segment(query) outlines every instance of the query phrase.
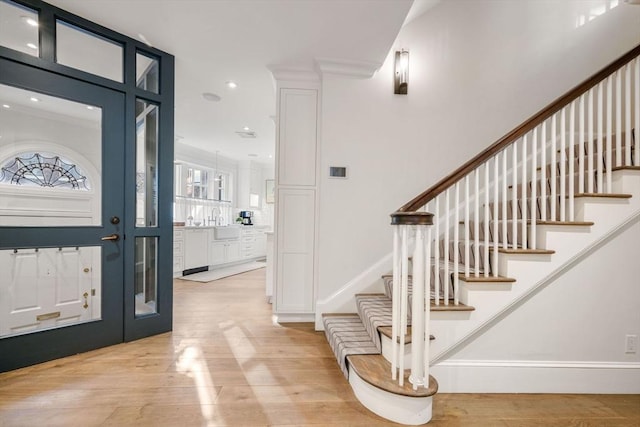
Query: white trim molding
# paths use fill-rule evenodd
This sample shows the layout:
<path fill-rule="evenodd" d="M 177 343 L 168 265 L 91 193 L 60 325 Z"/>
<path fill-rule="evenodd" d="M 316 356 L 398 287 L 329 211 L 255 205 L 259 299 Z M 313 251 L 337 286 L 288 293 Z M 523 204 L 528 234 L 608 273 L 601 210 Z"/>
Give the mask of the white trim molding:
<path fill-rule="evenodd" d="M 381 62 L 371 61 L 348 60 L 336 58 L 316 58 L 316 63 L 320 72 L 323 76 L 328 74 L 354 78 L 365 79 L 371 78 L 383 64 Z"/>
<path fill-rule="evenodd" d="M 491 360 L 445 360 L 432 366 L 432 374 L 439 382 L 439 392 L 446 393 L 588 393 L 611 394 L 640 394 L 640 362 L 562 361 Z"/>

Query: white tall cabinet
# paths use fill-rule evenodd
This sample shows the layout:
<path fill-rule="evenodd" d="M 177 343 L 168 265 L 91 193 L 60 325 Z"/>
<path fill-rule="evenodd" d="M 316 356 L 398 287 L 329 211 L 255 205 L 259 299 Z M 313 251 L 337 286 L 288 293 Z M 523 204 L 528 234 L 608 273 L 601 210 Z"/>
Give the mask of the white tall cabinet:
<path fill-rule="evenodd" d="M 318 137 L 319 97 L 319 81 L 289 81 L 278 78 L 278 73 L 274 72 L 278 85 L 277 155 L 276 170 L 276 209 L 274 249 L 275 263 L 274 279 L 275 285 L 273 302 L 274 310 L 280 322 L 313 321 L 316 286 L 317 259 L 316 252 L 317 241 L 318 163 L 319 141 Z"/>

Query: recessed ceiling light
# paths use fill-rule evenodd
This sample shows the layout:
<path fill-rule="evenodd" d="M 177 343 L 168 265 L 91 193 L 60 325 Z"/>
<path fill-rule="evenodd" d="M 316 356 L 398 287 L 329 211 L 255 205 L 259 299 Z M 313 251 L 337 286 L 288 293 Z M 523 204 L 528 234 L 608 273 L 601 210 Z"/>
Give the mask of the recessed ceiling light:
<path fill-rule="evenodd" d="M 38 22 L 34 19 L 31 17 L 25 16 L 21 16 L 21 19 L 31 26 L 36 27 L 38 26 Z"/>
<path fill-rule="evenodd" d="M 7 109 L 11 108 L 10 105 L 6 104 L 3 104 L 2 107 Z"/>
<path fill-rule="evenodd" d="M 273 154 L 272 156 L 271 154 L 267 157 L 271 159 L 272 157 L 273 159 Z"/>
<path fill-rule="evenodd" d="M 243 129 L 244 131 L 248 131 L 251 129 L 247 126 L 244 126 Z"/>
<path fill-rule="evenodd" d="M 35 44 L 31 43 L 28 43 L 27 46 L 28 47 L 32 49 L 37 50 L 38 48 Z"/>
<path fill-rule="evenodd" d="M 221 97 L 219 95 L 212 93 L 206 92 L 202 94 L 202 95 L 205 100 L 213 102 L 217 102 L 221 101 Z"/>
<path fill-rule="evenodd" d="M 40 99 L 39 99 L 35 97 L 30 97 L 30 100 L 33 102 L 40 102 Z"/>
<path fill-rule="evenodd" d="M 237 88 L 237 83 L 233 81 L 227 81 L 226 84 L 228 88 L 233 89 Z"/>

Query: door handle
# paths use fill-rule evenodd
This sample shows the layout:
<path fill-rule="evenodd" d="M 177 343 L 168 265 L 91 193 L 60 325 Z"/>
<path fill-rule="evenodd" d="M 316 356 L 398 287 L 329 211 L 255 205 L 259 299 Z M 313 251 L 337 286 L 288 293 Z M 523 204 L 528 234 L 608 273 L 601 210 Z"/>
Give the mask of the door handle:
<path fill-rule="evenodd" d="M 118 241 L 120 238 L 121 237 L 117 234 L 112 234 L 108 236 L 106 236 L 101 238 L 102 241 Z"/>

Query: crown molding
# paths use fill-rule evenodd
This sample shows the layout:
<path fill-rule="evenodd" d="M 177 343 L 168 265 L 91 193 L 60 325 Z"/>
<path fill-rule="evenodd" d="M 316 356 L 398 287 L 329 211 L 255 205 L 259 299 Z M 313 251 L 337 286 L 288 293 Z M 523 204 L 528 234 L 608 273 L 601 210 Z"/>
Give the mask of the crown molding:
<path fill-rule="evenodd" d="M 303 67 L 288 65 L 276 64 L 274 65 L 268 65 L 267 68 L 271 73 L 275 81 L 309 82 L 310 83 L 320 83 L 321 77 L 315 70 Z"/>
<path fill-rule="evenodd" d="M 316 58 L 317 67 L 322 75 L 335 75 L 363 79 L 367 79 L 372 77 L 378 69 L 382 66 L 382 62 L 354 60 L 348 60 L 336 58 Z"/>

